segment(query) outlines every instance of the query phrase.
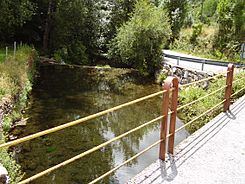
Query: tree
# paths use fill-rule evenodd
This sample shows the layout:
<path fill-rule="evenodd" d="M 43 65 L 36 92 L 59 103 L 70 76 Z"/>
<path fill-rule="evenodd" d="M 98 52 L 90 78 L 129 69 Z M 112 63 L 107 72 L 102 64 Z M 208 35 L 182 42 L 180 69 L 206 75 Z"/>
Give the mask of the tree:
<path fill-rule="evenodd" d="M 166 9 L 168 13 L 169 18 L 172 32 L 170 40 L 172 42 L 179 37 L 179 34 L 182 27 L 183 27 L 185 18 L 187 14 L 187 4 L 188 6 L 187 0 L 164 0 L 163 3 L 163 5 Z"/>
<path fill-rule="evenodd" d="M 54 10 L 54 5 L 53 7 L 54 2 L 53 0 L 49 0 L 48 4 L 47 17 L 45 23 L 44 29 L 43 40 L 43 51 L 46 53 L 48 49 L 49 40 L 49 36 L 51 27 L 52 14 Z"/>
<path fill-rule="evenodd" d="M 240 43 L 245 36 L 245 5 L 244 0 L 220 0 L 217 8 L 219 29 L 215 42 L 214 47 L 217 48 L 223 53 L 231 57 L 231 56 L 236 54 L 240 49 Z"/>
<path fill-rule="evenodd" d="M 156 7 L 151 3 L 147 0 L 139 0 L 135 7 L 134 12 L 131 18 L 124 24 L 119 29 L 116 36 L 112 41 L 110 45 L 109 55 L 113 58 L 119 60 L 128 66 L 138 69 L 142 73 L 146 72 L 152 75 L 159 66 L 161 59 L 162 49 L 163 45 L 169 37 L 170 33 L 170 28 L 166 14 L 166 12 L 161 8 Z"/>
<path fill-rule="evenodd" d="M 99 6 L 100 12 L 101 38 L 101 48 L 104 52 L 108 50 L 107 45 L 110 41 L 110 40 L 114 38 L 117 32 L 117 29 L 122 26 L 125 22 L 129 20 L 131 14 L 134 8 L 135 4 L 137 0 L 103 0 L 99 2 L 100 6 L 100 8 Z"/>
<path fill-rule="evenodd" d="M 33 13 L 34 15 L 35 8 L 35 4 L 28 0 L 17 0 L 19 1 L 13 0 L 1 0 L 0 3 L 0 30 L 0 39 L 5 42 L 7 41 L 15 35 L 16 30 L 21 28 L 27 21 L 31 20 Z"/>
<path fill-rule="evenodd" d="M 75 0 L 71 1 L 63 0 L 59 0 L 56 6 L 56 10 L 54 14 L 53 23 L 53 28 L 51 32 L 50 49 L 57 54 L 61 56 L 64 61 L 79 64 L 89 64 L 89 56 L 93 57 L 93 54 L 97 48 L 98 30 L 99 25 L 97 17 L 96 8 L 96 1 L 85 1 Z"/>

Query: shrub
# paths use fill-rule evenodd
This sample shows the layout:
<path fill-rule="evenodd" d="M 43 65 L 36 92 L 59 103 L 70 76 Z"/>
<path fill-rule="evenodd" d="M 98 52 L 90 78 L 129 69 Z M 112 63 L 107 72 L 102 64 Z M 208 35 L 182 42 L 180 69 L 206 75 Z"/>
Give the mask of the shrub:
<path fill-rule="evenodd" d="M 220 0 L 218 4 L 217 10 L 218 16 L 219 30 L 214 41 L 214 48 L 217 49 L 222 53 L 232 59 L 235 59 L 238 54 L 239 56 L 241 42 L 245 35 L 245 5 L 244 0 Z"/>
<path fill-rule="evenodd" d="M 23 176 L 20 166 L 18 165 L 14 159 L 13 153 L 10 153 L 6 150 L 8 149 L 1 148 L 0 151 L 0 162 L 7 170 L 9 174 L 10 180 L 10 184 L 14 184 L 19 182 Z M 0 143 L 2 144 L 3 142 L 1 140 L 3 140 L 3 136 L 1 132 L 0 131 Z"/>
<path fill-rule="evenodd" d="M 192 30 L 192 34 L 190 38 L 190 42 L 193 44 L 195 44 L 197 41 L 197 37 L 201 35 L 202 31 L 202 29 L 203 25 L 201 23 L 193 25 Z"/>
<path fill-rule="evenodd" d="M 123 63 L 130 67 L 136 68 L 142 73 L 154 74 L 155 69 L 159 66 L 161 59 L 163 45 L 169 37 L 170 33 L 170 28 L 166 14 L 164 10 L 156 7 L 151 3 L 147 0 L 139 0 L 135 7 L 134 13 L 130 20 L 120 27 L 116 36 L 110 43 L 109 57 L 118 60 Z"/>

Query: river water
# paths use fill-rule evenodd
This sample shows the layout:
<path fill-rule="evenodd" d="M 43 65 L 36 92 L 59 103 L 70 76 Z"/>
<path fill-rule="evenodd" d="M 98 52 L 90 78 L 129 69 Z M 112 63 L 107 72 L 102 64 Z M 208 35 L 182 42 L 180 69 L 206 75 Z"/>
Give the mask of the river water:
<path fill-rule="evenodd" d="M 27 126 L 15 129 L 13 133 L 21 137 L 63 124 L 109 108 L 161 90 L 160 86 L 152 83 L 151 81 L 139 76 L 136 71 L 125 69 L 98 69 L 73 67 L 53 65 L 48 65 L 40 67 L 40 75 L 33 89 L 30 99 L 30 103 L 25 115 L 28 119 Z M 18 146 L 16 157 L 22 168 L 25 173 L 25 178 L 29 177 L 85 151 L 123 133 L 148 121 L 157 117 L 161 114 L 161 96 L 159 96 L 108 114 L 104 116 L 73 127 L 50 134 L 22 144 Z M 159 139 L 159 121 L 154 124 L 144 128 L 85 157 L 33 182 L 39 184 L 76 184 L 87 183 L 98 177 L 132 156 L 136 154 Z M 158 145 L 138 158 L 101 181 L 101 183 L 124 183 L 158 158 Z M 184 130 L 176 135 L 176 144 L 187 137 L 188 133 Z M 178 121 L 177 127 L 182 126 L 181 122 Z"/>

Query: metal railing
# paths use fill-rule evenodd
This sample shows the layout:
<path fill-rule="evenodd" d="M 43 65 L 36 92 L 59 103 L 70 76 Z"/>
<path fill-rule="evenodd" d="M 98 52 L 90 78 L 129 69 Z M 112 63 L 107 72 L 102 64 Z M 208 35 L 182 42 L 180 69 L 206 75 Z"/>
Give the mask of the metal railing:
<path fill-rule="evenodd" d="M 204 79 L 189 84 L 181 85 L 179 86 L 178 78 L 174 77 L 168 77 L 165 82 L 163 86 L 163 90 L 159 92 L 128 102 L 120 105 L 97 113 L 53 128 L 30 135 L 16 140 L 5 143 L 0 145 L 0 148 L 5 148 L 19 144 L 36 138 L 45 135 L 76 125 L 86 122 L 89 120 L 97 118 L 106 114 L 136 103 L 155 97 L 159 95 L 163 95 L 162 106 L 162 114 L 158 117 L 148 122 L 147 122 L 105 142 L 69 159 L 56 165 L 37 174 L 18 183 L 23 184 L 28 183 L 35 180 L 56 170 L 81 158 L 94 152 L 118 140 L 143 128 L 161 120 L 160 129 L 160 139 L 151 145 L 109 171 L 105 173 L 96 179 L 90 182 L 91 184 L 99 181 L 112 173 L 118 169 L 144 153 L 155 146 L 160 144 L 159 153 L 159 157 L 161 160 L 165 160 L 166 153 L 174 154 L 174 146 L 175 134 L 186 127 L 199 119 L 210 112 L 223 105 L 224 112 L 225 111 L 229 110 L 232 90 L 232 84 L 238 82 L 245 78 L 238 79 L 233 82 L 234 65 L 229 63 L 227 71 L 215 76 Z M 179 87 L 188 87 L 205 81 L 214 79 L 220 77 L 224 77 L 224 73 L 226 76 L 226 85 L 222 86 L 218 89 L 196 100 L 184 105 L 178 107 L 178 95 Z M 177 112 L 188 106 L 192 105 L 204 99 L 221 91 L 225 89 L 224 99 L 220 102 L 216 104 L 211 108 L 193 119 L 185 124 L 177 130 L 175 126 L 176 124 Z M 170 116 L 169 132 L 167 132 L 168 128 L 168 116 Z M 233 96 L 238 93 L 245 89 L 243 88 L 233 94 Z M 168 148 L 165 146 L 168 145 Z"/>
<path fill-rule="evenodd" d="M 226 62 L 218 61 L 207 59 L 192 58 L 188 57 L 179 56 L 175 55 L 167 54 L 164 53 L 164 57 L 166 57 L 172 59 L 176 59 L 177 65 L 180 65 L 180 61 L 183 60 L 183 61 L 187 61 L 195 63 L 199 63 L 202 64 L 201 70 L 203 71 L 204 70 L 204 66 L 205 64 L 219 66 L 227 67 L 229 63 L 233 64 L 236 67 L 240 67 L 244 66 L 244 64 L 232 62 Z"/>

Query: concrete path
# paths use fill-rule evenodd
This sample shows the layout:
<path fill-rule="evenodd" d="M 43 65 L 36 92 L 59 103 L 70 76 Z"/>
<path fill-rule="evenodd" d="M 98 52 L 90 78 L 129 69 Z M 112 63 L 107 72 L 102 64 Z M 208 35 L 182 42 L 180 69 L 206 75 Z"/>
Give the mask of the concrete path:
<path fill-rule="evenodd" d="M 204 71 L 210 73 L 219 73 L 227 70 L 227 67 L 221 66 L 212 65 L 208 64 L 205 64 L 204 67 Z M 200 63 L 196 63 L 188 61 L 182 60 L 180 60 L 179 65 L 179 66 L 192 69 L 195 70 L 202 70 L 202 64 Z M 173 51 L 168 50 L 164 50 L 162 51 L 166 54 L 185 57 L 191 58 L 204 59 L 206 58 L 195 57 L 195 56 L 180 53 Z M 165 62 L 169 64 L 176 65 L 177 65 L 177 61 L 178 60 L 165 57 Z"/>
<path fill-rule="evenodd" d="M 133 184 L 143 183 L 147 184 L 149 183 L 158 184 L 162 183 L 181 184 L 245 184 L 245 96 L 244 96 L 231 106 L 231 111 L 228 113 L 222 113 L 210 122 L 189 137 L 175 148 L 175 157 L 168 156 L 168 160 L 165 162 L 158 160 L 133 178 L 128 183 Z"/>

